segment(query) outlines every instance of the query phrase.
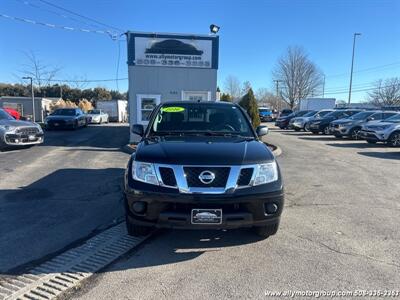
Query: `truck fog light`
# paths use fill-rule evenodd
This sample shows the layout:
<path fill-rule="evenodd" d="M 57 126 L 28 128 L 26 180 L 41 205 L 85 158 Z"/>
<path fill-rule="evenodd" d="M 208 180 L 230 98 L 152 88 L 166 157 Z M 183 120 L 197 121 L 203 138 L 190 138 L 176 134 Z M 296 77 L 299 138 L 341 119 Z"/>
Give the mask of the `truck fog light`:
<path fill-rule="evenodd" d="M 19 140 L 17 139 L 15 139 L 15 143 L 19 143 Z"/>
<path fill-rule="evenodd" d="M 268 214 L 273 214 L 277 212 L 278 210 L 278 206 L 274 203 L 265 203 L 264 205 L 265 209 L 265 213 Z"/>
<path fill-rule="evenodd" d="M 141 214 L 145 212 L 146 208 L 146 203 L 142 201 L 137 201 L 132 204 L 132 208 L 134 212 Z"/>

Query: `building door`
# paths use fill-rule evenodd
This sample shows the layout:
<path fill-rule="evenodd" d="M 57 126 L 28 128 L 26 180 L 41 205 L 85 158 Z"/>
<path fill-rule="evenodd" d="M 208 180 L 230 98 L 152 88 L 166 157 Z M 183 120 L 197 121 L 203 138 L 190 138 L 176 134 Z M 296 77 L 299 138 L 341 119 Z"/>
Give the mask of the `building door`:
<path fill-rule="evenodd" d="M 138 94 L 137 97 L 137 123 L 140 124 L 146 125 L 148 124 L 150 115 L 154 108 L 160 103 L 161 95 Z"/>
<path fill-rule="evenodd" d="M 211 92 L 207 91 L 182 91 L 182 100 L 197 101 L 211 101 Z"/>

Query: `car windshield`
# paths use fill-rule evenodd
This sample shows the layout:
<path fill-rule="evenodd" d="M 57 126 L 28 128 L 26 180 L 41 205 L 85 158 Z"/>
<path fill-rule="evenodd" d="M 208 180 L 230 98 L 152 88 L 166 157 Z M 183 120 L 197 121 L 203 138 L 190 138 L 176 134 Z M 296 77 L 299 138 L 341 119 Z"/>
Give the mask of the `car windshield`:
<path fill-rule="evenodd" d="M 309 111 L 300 111 L 295 114 L 296 116 L 297 117 L 301 117 L 306 115 Z"/>
<path fill-rule="evenodd" d="M 102 112 L 99 110 L 89 110 L 88 113 L 91 114 L 99 114 Z"/>
<path fill-rule="evenodd" d="M 302 116 L 304 117 L 310 117 L 316 115 L 317 111 L 309 111 L 311 112 L 307 112 L 307 113 Z"/>
<path fill-rule="evenodd" d="M 337 117 L 341 115 L 343 115 L 343 117 L 346 117 L 345 112 L 341 110 L 335 110 L 337 111 L 333 111 L 325 115 L 324 117 Z"/>
<path fill-rule="evenodd" d="M 397 114 L 393 116 L 386 119 L 385 122 L 393 122 L 395 123 L 400 122 L 400 113 L 398 114 Z"/>
<path fill-rule="evenodd" d="M 75 116 L 76 112 L 75 109 L 58 109 L 54 111 L 51 115 L 56 115 L 71 116 Z"/>
<path fill-rule="evenodd" d="M 255 138 L 249 123 L 241 109 L 237 106 L 212 103 L 180 103 L 178 104 L 165 104 L 159 108 L 153 120 L 149 134 L 153 136 L 156 135 L 172 135 L 191 134 L 200 135 L 204 134 L 215 135 L 237 135 Z"/>
<path fill-rule="evenodd" d="M 357 120 L 362 120 L 367 118 L 375 113 L 376 112 L 372 112 L 370 111 L 368 112 L 360 112 L 353 115 L 348 119 L 352 119 Z"/>
<path fill-rule="evenodd" d="M 8 113 L 3 110 L 0 109 L 0 120 L 14 120 L 14 118 L 8 114 Z"/>
<path fill-rule="evenodd" d="M 268 113 L 272 111 L 269 109 L 261 108 L 260 107 L 259 112 L 264 113 Z"/>

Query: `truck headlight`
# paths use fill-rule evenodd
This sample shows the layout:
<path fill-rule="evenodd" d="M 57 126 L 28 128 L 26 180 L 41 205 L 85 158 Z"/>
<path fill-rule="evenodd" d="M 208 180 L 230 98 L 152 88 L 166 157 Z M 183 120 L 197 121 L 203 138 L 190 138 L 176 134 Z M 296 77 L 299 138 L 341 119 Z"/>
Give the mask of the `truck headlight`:
<path fill-rule="evenodd" d="M 5 125 L 0 125 L 0 129 L 1 129 L 7 132 L 13 131 L 16 127 L 15 126 Z"/>
<path fill-rule="evenodd" d="M 277 165 L 275 161 L 274 162 L 257 165 L 256 169 L 255 170 L 256 174 L 255 176 L 253 185 L 259 185 L 269 183 L 277 180 L 278 178 L 278 174 Z"/>
<path fill-rule="evenodd" d="M 159 182 L 156 174 L 154 165 L 152 163 L 148 163 L 135 161 L 133 159 L 132 164 L 132 176 L 134 180 L 144 182 L 149 184 L 158 185 L 159 185 Z"/>

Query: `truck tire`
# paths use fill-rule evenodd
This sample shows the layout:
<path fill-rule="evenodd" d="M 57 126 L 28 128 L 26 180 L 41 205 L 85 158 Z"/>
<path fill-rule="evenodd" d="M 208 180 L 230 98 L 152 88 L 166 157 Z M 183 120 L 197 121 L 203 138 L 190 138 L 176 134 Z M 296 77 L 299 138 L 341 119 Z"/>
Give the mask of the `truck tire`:
<path fill-rule="evenodd" d="M 126 225 L 127 231 L 130 236 L 133 236 L 138 237 L 147 235 L 154 229 L 151 227 L 147 226 L 143 226 L 131 223 L 128 216 L 126 216 Z"/>
<path fill-rule="evenodd" d="M 272 235 L 276 234 L 276 231 L 277 233 L 279 227 L 279 223 L 276 223 L 276 224 L 265 226 L 260 226 L 254 227 L 254 230 L 257 235 L 263 238 L 267 238 Z"/>
<path fill-rule="evenodd" d="M 388 140 L 388 144 L 392 147 L 400 147 L 400 131 L 395 131 L 397 132 L 393 132 L 390 136 Z"/>

